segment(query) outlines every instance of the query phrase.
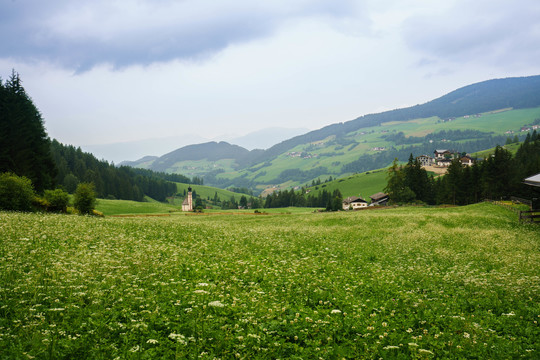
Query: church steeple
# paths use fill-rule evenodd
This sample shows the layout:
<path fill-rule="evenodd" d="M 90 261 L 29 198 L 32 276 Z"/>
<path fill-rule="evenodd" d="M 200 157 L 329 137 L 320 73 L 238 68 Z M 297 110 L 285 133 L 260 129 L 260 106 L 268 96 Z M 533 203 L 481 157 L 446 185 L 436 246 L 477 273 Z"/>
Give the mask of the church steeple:
<path fill-rule="evenodd" d="M 188 188 L 187 196 L 184 200 L 182 204 L 182 211 L 193 211 L 193 210 L 192 189 L 190 185 Z"/>

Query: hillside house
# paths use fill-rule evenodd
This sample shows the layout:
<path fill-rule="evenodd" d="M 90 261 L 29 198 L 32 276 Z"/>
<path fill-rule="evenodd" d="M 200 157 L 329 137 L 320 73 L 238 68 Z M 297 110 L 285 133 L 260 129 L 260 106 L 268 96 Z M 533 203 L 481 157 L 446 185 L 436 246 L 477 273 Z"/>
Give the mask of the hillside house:
<path fill-rule="evenodd" d="M 354 197 L 349 197 L 343 200 L 343 205 L 342 203 L 343 210 L 348 210 L 350 209 L 355 210 L 363 208 L 365 208 L 368 206 L 368 202 L 360 197 L 356 197 L 352 196 Z"/>
<path fill-rule="evenodd" d="M 450 157 L 451 157 L 452 154 L 453 153 L 448 150 L 444 149 L 445 150 L 435 150 L 434 153 L 434 158 L 437 160 L 444 159 Z"/>
<path fill-rule="evenodd" d="M 435 163 L 435 160 L 431 157 L 426 155 L 422 155 L 415 158 L 418 160 L 422 167 L 431 166 Z"/>
<path fill-rule="evenodd" d="M 467 156 L 462 156 L 460 159 L 460 161 L 462 165 L 471 166 L 474 164 L 474 160 L 469 156 L 465 155 Z"/>
<path fill-rule="evenodd" d="M 437 165 L 441 167 L 449 167 L 452 161 L 451 159 L 444 159 L 446 158 L 437 160 Z"/>
<path fill-rule="evenodd" d="M 371 202 L 370 206 L 387 205 L 389 198 L 388 194 L 387 194 L 380 192 L 370 196 Z"/>

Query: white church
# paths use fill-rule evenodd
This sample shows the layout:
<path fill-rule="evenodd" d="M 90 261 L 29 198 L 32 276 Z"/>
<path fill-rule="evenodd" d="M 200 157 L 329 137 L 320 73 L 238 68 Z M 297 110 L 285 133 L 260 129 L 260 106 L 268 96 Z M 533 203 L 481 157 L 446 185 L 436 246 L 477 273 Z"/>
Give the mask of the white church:
<path fill-rule="evenodd" d="M 192 191 L 192 190 L 191 186 L 189 186 L 187 196 L 182 203 L 182 211 L 193 211 Z"/>

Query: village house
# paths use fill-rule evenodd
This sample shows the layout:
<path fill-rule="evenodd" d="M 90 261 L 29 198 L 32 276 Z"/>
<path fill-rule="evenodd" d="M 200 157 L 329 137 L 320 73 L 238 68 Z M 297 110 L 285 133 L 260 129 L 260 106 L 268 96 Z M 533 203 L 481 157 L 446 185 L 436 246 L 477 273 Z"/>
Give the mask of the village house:
<path fill-rule="evenodd" d="M 445 149 L 446 150 L 435 150 L 434 152 L 434 156 L 436 160 L 443 159 L 444 159 L 451 156 L 452 154 L 450 151 Z"/>
<path fill-rule="evenodd" d="M 471 166 L 474 164 L 474 161 L 470 156 L 466 155 L 467 156 L 462 156 L 460 159 L 460 161 L 462 165 Z"/>
<path fill-rule="evenodd" d="M 356 197 L 352 196 L 354 197 L 349 197 L 345 199 L 344 199 L 342 204 L 343 210 L 348 210 L 350 209 L 355 210 L 363 208 L 365 208 L 368 206 L 368 202 L 360 197 Z"/>
<path fill-rule="evenodd" d="M 388 194 L 387 194 L 380 192 L 370 196 L 371 202 L 370 206 L 387 205 L 389 198 Z"/>
<path fill-rule="evenodd" d="M 441 167 L 449 167 L 452 161 L 452 159 L 448 159 L 445 158 L 437 160 L 437 165 Z"/>
<path fill-rule="evenodd" d="M 421 155 L 416 158 L 419 162 L 422 167 L 431 166 L 433 165 L 435 161 L 434 160 L 432 157 L 425 155 Z"/>

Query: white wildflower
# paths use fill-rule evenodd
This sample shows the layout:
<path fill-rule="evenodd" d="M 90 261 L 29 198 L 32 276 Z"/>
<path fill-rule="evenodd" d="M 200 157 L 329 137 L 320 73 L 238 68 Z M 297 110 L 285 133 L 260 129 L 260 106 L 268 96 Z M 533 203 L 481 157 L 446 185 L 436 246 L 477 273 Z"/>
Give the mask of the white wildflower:
<path fill-rule="evenodd" d="M 216 300 L 217 301 L 213 301 L 209 303 L 208 302 L 208 306 L 213 307 L 223 307 L 226 305 L 222 303 L 221 302 Z"/>

